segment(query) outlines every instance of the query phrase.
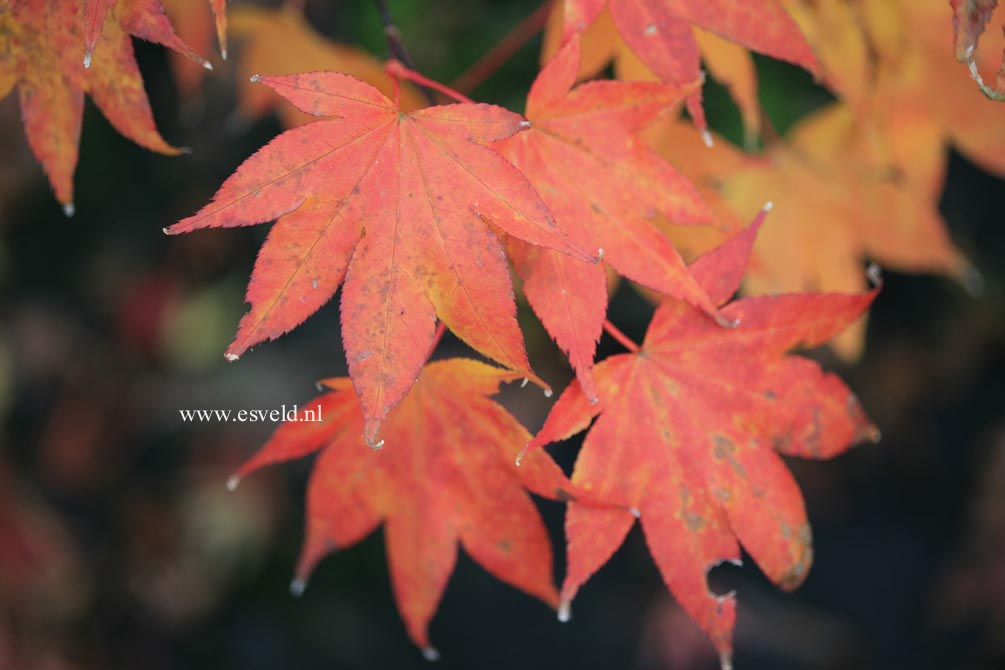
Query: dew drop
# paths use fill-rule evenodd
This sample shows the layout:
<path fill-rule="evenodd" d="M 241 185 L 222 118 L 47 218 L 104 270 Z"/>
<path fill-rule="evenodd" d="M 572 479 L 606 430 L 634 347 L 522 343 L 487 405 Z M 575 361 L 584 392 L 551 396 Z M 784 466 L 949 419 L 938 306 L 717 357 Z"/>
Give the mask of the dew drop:
<path fill-rule="evenodd" d="M 382 439 L 377 442 L 369 445 L 373 450 L 380 450 L 383 446 L 385 442 L 383 439 Z"/>
<path fill-rule="evenodd" d="M 317 391 L 323 391 L 325 387 L 324 387 L 323 383 L 319 380 L 320 381 L 316 381 L 315 386 Z"/>
<path fill-rule="evenodd" d="M 205 61 L 202 61 L 203 67 L 208 71 L 213 71 L 213 68 L 212 64 L 208 61 L 203 60 Z"/>
<path fill-rule="evenodd" d="M 241 481 L 241 478 L 235 474 L 228 479 L 226 483 L 226 488 L 231 492 L 235 491 L 238 487 Z"/>
<path fill-rule="evenodd" d="M 866 275 L 869 281 L 874 288 L 877 288 L 883 285 L 882 271 L 879 265 L 875 263 L 869 263 L 866 270 Z"/>
<path fill-rule="evenodd" d="M 90 67 L 92 59 L 92 53 L 89 51 L 85 54 L 83 62 L 85 69 L 87 69 Z"/>
<path fill-rule="evenodd" d="M 700 132 L 703 141 L 707 148 L 711 148 L 714 146 L 714 142 L 713 138 L 711 134 L 707 129 L 703 128 Z"/>
<path fill-rule="evenodd" d="M 598 248 L 598 261 L 603 260 L 604 256 L 604 249 L 602 248 Z"/>
<path fill-rule="evenodd" d="M 631 507 L 627 510 L 637 519 L 641 517 L 641 512 L 639 509 L 634 507 Z"/>
<path fill-rule="evenodd" d="M 72 218 L 75 213 L 75 205 L 71 202 L 64 204 L 63 209 L 64 213 L 68 218 Z"/>
<path fill-rule="evenodd" d="M 238 360 L 239 356 L 235 354 L 228 352 L 224 354 L 224 358 L 229 362 L 233 362 Z"/>
<path fill-rule="evenodd" d="M 522 388 L 526 387 L 529 382 L 529 378 L 524 377 L 522 381 L 520 387 L 521 388 Z"/>
<path fill-rule="evenodd" d="M 571 604 L 569 600 L 563 599 L 560 603 L 557 613 L 558 622 L 565 623 L 571 620 Z"/>
<path fill-rule="evenodd" d="M 291 582 L 289 588 L 291 596 L 298 598 L 302 596 L 306 589 L 307 584 L 305 579 L 296 576 Z"/>
<path fill-rule="evenodd" d="M 516 457 L 515 462 L 516 467 L 520 467 L 525 456 L 526 456 L 528 449 L 526 446 Z"/>
<path fill-rule="evenodd" d="M 553 390 L 549 387 L 550 388 L 545 388 L 543 391 L 545 397 L 550 399 L 553 395 Z"/>
<path fill-rule="evenodd" d="M 313 289 L 317 289 L 319 285 L 319 283 L 318 279 L 312 279 L 311 281 L 312 287 Z"/>
<path fill-rule="evenodd" d="M 437 662 L 440 658 L 440 652 L 436 648 L 432 647 L 426 647 L 422 649 L 422 655 L 425 660 L 431 662 Z"/>
<path fill-rule="evenodd" d="M 763 207 L 764 208 L 762 208 L 764 212 L 769 212 L 773 210 L 774 204 L 772 201 L 767 201 Z"/>
<path fill-rule="evenodd" d="M 527 120 L 526 120 L 519 122 L 519 127 L 522 129 L 529 129 L 531 126 L 531 122 Z"/>
<path fill-rule="evenodd" d="M 260 75 L 256 74 L 251 76 L 249 79 L 251 82 L 255 83 L 259 82 L 261 78 Z"/>
<path fill-rule="evenodd" d="M 226 61 L 228 56 L 228 52 L 226 48 L 221 48 L 221 56 L 222 60 Z"/>
<path fill-rule="evenodd" d="M 719 659 L 720 663 L 720 670 L 733 670 L 733 666 L 732 659 L 731 655 L 727 652 L 724 651 L 720 653 Z"/>
<path fill-rule="evenodd" d="M 648 24 L 644 30 L 644 34 L 647 36 L 652 36 L 657 33 L 657 29 L 655 24 Z"/>

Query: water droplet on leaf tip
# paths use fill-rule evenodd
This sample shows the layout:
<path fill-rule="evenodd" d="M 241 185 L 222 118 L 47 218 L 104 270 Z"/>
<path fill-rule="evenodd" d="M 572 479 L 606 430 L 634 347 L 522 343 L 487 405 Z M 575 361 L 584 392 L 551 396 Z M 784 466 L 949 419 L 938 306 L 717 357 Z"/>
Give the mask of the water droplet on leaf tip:
<path fill-rule="evenodd" d="M 256 74 L 251 76 L 249 79 L 251 82 L 255 83 L 259 82 L 261 78 L 260 75 Z"/>
<path fill-rule="evenodd" d="M 437 662 L 440 658 L 440 652 L 436 648 L 432 647 L 426 647 L 422 649 L 422 655 L 425 660 L 431 662 Z"/>
<path fill-rule="evenodd" d="M 520 387 L 521 388 L 522 388 L 526 387 L 529 382 L 529 378 L 525 377 L 522 381 Z"/>
<path fill-rule="evenodd" d="M 531 127 L 531 122 L 527 120 L 526 120 L 519 122 L 519 127 L 522 129 L 527 129 Z"/>
<path fill-rule="evenodd" d="M 221 48 L 221 56 L 222 60 L 226 61 L 228 56 L 228 52 L 226 48 Z"/>
<path fill-rule="evenodd" d="M 214 68 L 210 62 L 204 60 L 203 62 L 202 60 L 203 66 L 207 71 L 213 71 Z"/>
<path fill-rule="evenodd" d="M 775 204 L 771 201 L 767 201 L 763 207 L 763 211 L 765 212 L 769 212 L 773 209 L 774 205 Z"/>
<path fill-rule="evenodd" d="M 567 600 L 562 600 L 557 611 L 557 618 L 560 623 L 565 623 L 571 620 L 571 603 Z"/>
<path fill-rule="evenodd" d="M 598 261 L 603 260 L 604 256 L 604 249 L 602 248 L 598 248 Z"/>
<path fill-rule="evenodd" d="M 701 129 L 701 136 L 704 143 L 706 147 L 710 148 L 714 147 L 714 141 L 712 136 L 710 132 L 706 129 Z"/>
<path fill-rule="evenodd" d="M 168 235 L 172 234 L 169 231 L 168 227 L 163 227 L 162 230 L 163 234 Z"/>
<path fill-rule="evenodd" d="M 523 459 L 527 453 L 527 449 L 525 448 L 518 454 L 515 460 L 515 466 L 520 467 Z"/>
<path fill-rule="evenodd" d="M 235 354 L 228 352 L 224 354 L 224 358 L 229 362 L 233 362 L 238 360 L 239 356 Z"/>
<path fill-rule="evenodd" d="M 382 448 L 384 444 L 385 441 L 382 439 L 377 442 L 369 445 L 373 450 L 378 450 Z"/>
<path fill-rule="evenodd" d="M 965 289 L 972 297 L 976 297 L 983 293 L 985 286 L 985 281 L 981 273 L 975 267 L 968 265 L 962 274 L 961 280 Z"/>
<path fill-rule="evenodd" d="M 638 508 L 632 507 L 631 506 L 628 510 L 630 514 L 636 518 L 638 518 L 637 519 L 641 517 L 641 512 Z"/>
<path fill-rule="evenodd" d="M 867 267 L 866 274 L 868 279 L 873 286 L 874 287 L 878 287 L 882 285 L 882 271 L 879 265 L 871 261 Z"/>
<path fill-rule="evenodd" d="M 553 390 L 549 387 L 550 388 L 545 388 L 543 391 L 545 397 L 550 399 L 553 395 Z"/>
<path fill-rule="evenodd" d="M 85 55 L 83 60 L 84 68 L 87 69 L 90 67 L 92 59 L 92 54 L 89 50 Z"/>
<path fill-rule="evenodd" d="M 323 383 L 319 380 L 320 381 L 316 381 L 315 386 L 318 392 L 319 391 L 323 391 L 324 387 Z"/>
<path fill-rule="evenodd" d="M 720 652 L 720 670 L 733 670 L 733 665 L 730 653 L 724 652 Z"/>
<path fill-rule="evenodd" d="M 313 290 L 314 289 L 317 289 L 319 285 L 319 283 L 318 279 L 312 279 L 311 281 Z"/>
<path fill-rule="evenodd" d="M 291 582 L 289 588 L 291 596 L 298 598 L 302 596 L 305 591 L 307 585 L 306 580 L 300 577 L 296 577 Z"/>
<path fill-rule="evenodd" d="M 75 205 L 71 202 L 63 205 L 63 210 L 66 217 L 72 218 L 75 213 Z"/>
<path fill-rule="evenodd" d="M 236 490 L 240 484 L 241 478 L 235 474 L 228 479 L 226 483 L 226 488 L 232 492 Z"/>

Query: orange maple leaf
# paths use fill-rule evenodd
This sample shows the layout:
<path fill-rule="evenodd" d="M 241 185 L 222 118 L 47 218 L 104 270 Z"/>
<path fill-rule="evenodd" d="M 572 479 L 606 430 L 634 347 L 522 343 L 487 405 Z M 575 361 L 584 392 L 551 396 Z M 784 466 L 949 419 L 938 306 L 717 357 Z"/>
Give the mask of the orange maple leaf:
<path fill-rule="evenodd" d="M 526 113 L 532 127 L 496 145 L 497 149 L 533 181 L 560 227 L 581 247 L 600 247 L 607 263 L 622 275 L 656 291 L 680 298 L 718 318 L 716 307 L 695 280 L 677 250 L 651 222 L 660 213 L 679 223 L 710 223 L 713 215 L 692 185 L 633 134 L 687 95 L 687 90 L 666 84 L 595 81 L 572 88 L 579 70 L 579 39 L 576 35 L 539 74 L 528 95 Z M 594 395 L 589 374 L 607 307 L 607 279 L 603 267 L 516 240 L 508 245 L 517 271 L 524 279 L 524 293 L 545 326 L 567 354 L 588 394 Z"/>
<path fill-rule="evenodd" d="M 324 381 L 332 391 L 305 404 L 312 411 L 319 409 L 324 421 L 287 423 L 278 429 L 266 445 L 237 473 L 239 478 L 267 464 L 294 459 L 322 449 L 308 485 L 306 537 L 291 590 L 299 595 L 316 563 L 329 552 L 355 544 L 383 523 L 393 590 L 409 635 L 429 659 L 435 657 L 427 630 L 455 564 L 458 544 L 480 565 L 496 577 L 556 607 L 559 599 L 552 581 L 552 550 L 546 529 L 525 488 L 548 498 L 570 499 L 574 490 L 557 465 L 544 453 L 534 454 L 517 469 L 513 459 L 531 438 L 517 420 L 489 397 L 498 392 L 500 384 L 521 375 L 468 359 L 450 359 L 427 364 L 414 388 L 388 416 L 384 430 L 386 448 L 378 452 L 367 448 L 359 437 L 365 419 L 347 378 Z"/>
<path fill-rule="evenodd" d="M 407 114 L 373 87 L 345 74 L 321 72 L 259 79 L 309 115 L 336 117 L 284 132 L 240 166 L 201 211 L 169 228 L 171 234 L 203 228 L 251 225 L 278 218 L 257 259 L 246 297 L 251 306 L 225 356 L 232 361 L 256 343 L 287 333 L 328 301 L 345 279 L 341 302 L 343 339 L 352 380 L 364 406 L 367 442 L 377 444 L 380 422 L 414 382 L 433 342 L 436 316 L 473 348 L 544 386 L 530 369 L 517 321 L 509 271 L 501 243 L 488 223 L 525 242 L 590 258 L 565 238 L 527 178 L 484 143 L 501 140 L 528 127 L 523 117 L 496 106 L 472 103 L 433 107 Z"/>
<path fill-rule="evenodd" d="M 801 493 L 778 453 L 811 458 L 829 458 L 861 439 L 878 437 L 849 388 L 808 359 L 785 354 L 795 346 L 818 346 L 860 316 L 876 295 L 874 291 L 858 295 L 814 293 L 745 298 L 723 306 L 723 313 L 740 321 L 736 329 L 721 329 L 687 303 L 668 298 L 657 309 L 642 347 L 633 353 L 613 356 L 597 364 L 594 372 L 600 402 L 592 403 L 577 382 L 566 389 L 528 449 L 569 437 L 586 429 L 595 417 L 576 462 L 572 480 L 585 498 L 621 507 L 609 510 L 572 503 L 567 512 L 568 571 L 561 592 L 564 608 L 593 573 L 609 559 L 639 517 L 651 553 L 673 595 L 715 643 L 725 666 L 729 668 L 735 612 L 735 597 L 711 595 L 706 584 L 706 572 L 720 561 L 739 561 L 741 543 L 771 580 L 790 590 L 803 581 L 812 561 L 811 536 Z M 753 226 L 696 262 L 692 270 L 718 304 L 727 302 L 739 283 L 758 225 Z"/>
<path fill-rule="evenodd" d="M 69 216 L 73 213 L 73 173 L 76 166 L 85 92 L 91 96 L 97 106 L 119 132 L 143 147 L 165 154 L 177 154 L 180 150 L 166 143 L 157 131 L 134 54 L 130 35 L 163 44 L 201 62 L 206 63 L 177 38 L 157 0 L 91 0 L 85 5 L 89 20 L 85 26 L 82 4 L 79 0 L 0 0 L 0 99 L 16 86 L 18 92 L 25 130 L 30 147 L 47 174 L 56 196 Z M 101 48 L 91 54 L 100 35 Z M 107 12 L 112 20 L 103 20 Z"/>

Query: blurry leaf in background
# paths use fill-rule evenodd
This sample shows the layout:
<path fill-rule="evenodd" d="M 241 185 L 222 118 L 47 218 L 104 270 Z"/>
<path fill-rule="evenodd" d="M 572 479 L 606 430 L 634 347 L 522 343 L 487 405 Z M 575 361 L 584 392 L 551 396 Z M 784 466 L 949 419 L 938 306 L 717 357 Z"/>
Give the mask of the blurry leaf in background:
<path fill-rule="evenodd" d="M 323 70 L 344 73 L 369 83 L 390 99 L 394 93 L 392 81 L 385 71 L 383 61 L 356 47 L 329 41 L 313 29 L 300 11 L 289 5 L 273 10 L 241 6 L 232 9 L 230 24 L 236 50 L 239 103 L 239 112 L 254 121 L 277 110 L 283 125 L 288 129 L 317 119 L 298 110 L 269 88 L 249 81 L 253 75 L 282 75 Z M 411 84 L 401 83 L 401 108 L 406 112 L 424 107 L 426 103 Z"/>

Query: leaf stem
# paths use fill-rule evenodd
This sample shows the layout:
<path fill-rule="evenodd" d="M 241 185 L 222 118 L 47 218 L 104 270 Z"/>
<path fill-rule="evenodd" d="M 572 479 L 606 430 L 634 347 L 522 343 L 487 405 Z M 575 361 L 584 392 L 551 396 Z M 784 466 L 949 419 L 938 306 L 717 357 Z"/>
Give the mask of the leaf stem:
<path fill-rule="evenodd" d="M 415 63 L 402 38 L 401 32 L 394 22 L 386 0 L 374 0 L 376 6 L 382 22 L 384 34 L 388 44 L 389 56 L 392 61 L 399 61 L 407 68 L 412 71 L 416 70 Z M 434 107 L 438 102 L 432 90 L 427 87 L 420 85 L 420 89 L 429 104 Z"/>
<path fill-rule="evenodd" d="M 603 325 L 604 330 L 614 339 L 632 353 L 637 353 L 640 349 L 639 345 L 637 344 L 627 336 L 611 322 L 605 318 Z"/>
<path fill-rule="evenodd" d="M 470 93 L 495 73 L 517 53 L 521 48 L 544 28 L 551 14 L 553 0 L 546 0 L 541 6 L 517 25 L 481 58 L 453 81 L 450 85 L 452 89 L 464 93 Z"/>
<path fill-rule="evenodd" d="M 398 60 L 390 60 L 386 66 L 386 70 L 391 77 L 406 79 L 416 84 L 425 89 L 431 89 L 463 103 L 473 103 L 473 100 L 445 85 L 428 78 L 413 69 L 409 68 L 406 64 Z"/>

